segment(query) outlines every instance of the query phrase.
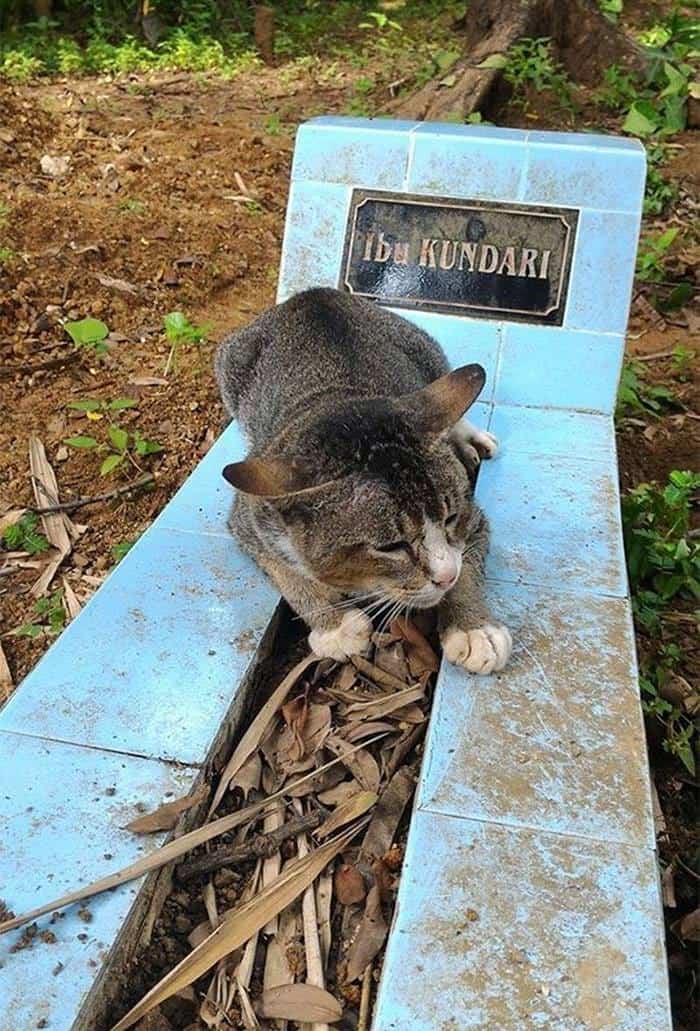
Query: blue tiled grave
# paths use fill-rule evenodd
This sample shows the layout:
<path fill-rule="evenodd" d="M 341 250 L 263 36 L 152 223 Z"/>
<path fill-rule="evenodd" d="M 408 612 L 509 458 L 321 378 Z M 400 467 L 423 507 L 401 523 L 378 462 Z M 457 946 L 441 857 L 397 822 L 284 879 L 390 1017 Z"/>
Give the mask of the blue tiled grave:
<path fill-rule="evenodd" d="M 487 577 L 494 610 L 514 631 L 514 659 L 501 675 L 481 679 L 444 665 L 440 672 L 403 875 L 374 1018 L 374 1031 L 555 1028 L 559 1031 L 664 1029 L 670 1021 L 645 748 L 636 683 L 636 665 L 620 530 L 612 412 L 622 355 L 640 217 L 645 158 L 638 143 L 606 136 L 321 117 L 300 127 L 294 157 L 278 298 L 315 285 L 344 286 L 345 251 L 355 189 L 425 204 L 468 205 L 487 226 L 494 205 L 520 212 L 556 208 L 564 224 L 574 224 L 568 284 L 548 325 L 538 316 L 405 305 L 404 297 L 382 300 L 438 338 L 454 365 L 477 360 L 487 370 L 487 385 L 470 419 L 501 439 L 501 455 L 482 468 L 476 491 L 494 529 Z M 128 861 L 143 844 L 121 830 L 135 800 L 151 807 L 190 786 L 239 692 L 278 600 L 226 532 L 229 497 L 220 466 L 245 452 L 239 432 L 231 425 L 130 554 L 0 713 L 0 757 L 20 772 L 2 787 L 2 843 L 23 857 L 25 871 L 4 861 L 0 894 L 18 910 L 64 884 L 48 882 L 51 858 L 72 886 L 79 879 L 64 855 L 82 858 L 84 880 L 105 872 L 100 855 Z M 0 1031 L 14 1031 L 46 1016 L 53 1031 L 76 1027 L 140 886 L 130 885 L 90 904 L 93 919 L 85 931 L 71 910 L 60 922 L 56 944 L 7 954 L 13 940 L 0 939 L 0 988 L 15 1008 L 0 1016 Z M 51 961 L 72 972 L 69 991 L 60 986 Z M 106 622 L 118 647 L 100 647 Z M 117 789 L 114 797 L 101 794 L 106 780 Z"/>

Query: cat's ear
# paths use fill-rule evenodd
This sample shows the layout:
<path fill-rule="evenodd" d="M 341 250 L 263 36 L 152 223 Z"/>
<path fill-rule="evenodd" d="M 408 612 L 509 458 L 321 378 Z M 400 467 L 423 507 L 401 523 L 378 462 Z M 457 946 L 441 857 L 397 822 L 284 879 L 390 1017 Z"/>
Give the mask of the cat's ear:
<path fill-rule="evenodd" d="M 252 495 L 271 498 L 287 497 L 316 487 L 306 469 L 300 464 L 290 460 L 271 458 L 249 458 L 244 461 L 230 464 L 223 469 L 223 476 L 229 483 L 241 492 Z"/>
<path fill-rule="evenodd" d="M 451 428 L 476 400 L 484 385 L 486 378 L 485 370 L 478 364 L 471 364 L 459 368 L 441 377 L 422 389 L 400 399 L 400 403 L 410 412 L 412 418 L 418 422 L 419 431 L 426 434 L 439 434 Z"/>

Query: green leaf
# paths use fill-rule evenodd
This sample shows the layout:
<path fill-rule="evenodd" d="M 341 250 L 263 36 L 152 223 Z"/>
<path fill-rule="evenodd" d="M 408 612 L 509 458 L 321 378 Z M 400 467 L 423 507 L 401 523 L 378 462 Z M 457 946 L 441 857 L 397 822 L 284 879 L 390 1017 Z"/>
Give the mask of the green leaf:
<path fill-rule="evenodd" d="M 665 252 L 671 245 L 679 233 L 679 227 L 670 227 L 663 232 L 657 239 L 655 242 L 655 247 L 660 251 Z"/>
<path fill-rule="evenodd" d="M 481 68 L 489 68 L 500 69 L 505 68 L 508 64 L 508 56 L 503 53 L 498 53 L 489 56 L 476 67 Z"/>
<path fill-rule="evenodd" d="M 642 100 L 636 102 L 632 105 L 622 126 L 623 132 L 639 136 L 649 136 L 659 128 L 660 122 L 659 116 L 651 103 L 647 101 Z"/>
<path fill-rule="evenodd" d="M 116 426 L 110 426 L 108 433 L 110 439 L 115 448 L 122 453 L 126 450 L 128 442 L 128 432 L 120 427 Z"/>
<path fill-rule="evenodd" d="M 134 447 L 138 455 L 143 456 L 151 454 L 159 453 L 163 451 L 163 446 L 155 442 L 149 441 L 137 435 L 135 439 Z"/>
<path fill-rule="evenodd" d="M 176 342 L 180 340 L 182 335 L 186 333 L 189 323 L 183 312 L 175 311 L 167 314 L 164 318 L 164 325 L 167 339 L 172 342 Z"/>
<path fill-rule="evenodd" d="M 695 757 L 692 746 L 689 742 L 685 741 L 676 744 L 676 753 L 692 777 L 695 777 L 696 767 Z"/>
<path fill-rule="evenodd" d="M 87 399 L 87 400 L 72 402 L 67 405 L 68 408 L 79 411 L 86 412 L 94 412 L 99 410 L 101 406 L 101 402 L 99 400 Z"/>
<path fill-rule="evenodd" d="M 662 311 L 668 311 L 677 309 L 682 307 L 692 299 L 694 293 L 693 286 L 688 282 L 680 282 L 672 291 L 662 306 Z"/>
<path fill-rule="evenodd" d="M 94 437 L 77 435 L 67 438 L 65 438 L 63 442 L 72 447 L 80 449 L 92 449 L 98 447 L 98 442 Z"/>
<path fill-rule="evenodd" d="M 102 341 L 108 336 L 109 330 L 107 326 L 99 320 L 92 318 L 88 318 L 78 321 L 65 323 L 64 327 L 73 340 L 76 346 L 88 346 Z"/>
<path fill-rule="evenodd" d="M 112 411 L 116 411 L 134 408 L 138 405 L 138 400 L 131 398 L 118 398 L 108 403 L 108 409 Z"/>
<path fill-rule="evenodd" d="M 34 623 L 27 623 L 11 632 L 13 636 L 23 637 L 27 637 L 31 639 L 35 639 L 43 633 L 43 627 Z"/>
<path fill-rule="evenodd" d="M 124 454 L 110 454 L 103 461 L 100 468 L 100 475 L 104 476 L 108 474 L 121 464 L 124 459 Z"/>
<path fill-rule="evenodd" d="M 687 77 L 669 62 L 664 62 L 664 71 L 668 84 L 664 90 L 659 95 L 661 98 L 673 95 L 685 95 L 687 83 Z"/>

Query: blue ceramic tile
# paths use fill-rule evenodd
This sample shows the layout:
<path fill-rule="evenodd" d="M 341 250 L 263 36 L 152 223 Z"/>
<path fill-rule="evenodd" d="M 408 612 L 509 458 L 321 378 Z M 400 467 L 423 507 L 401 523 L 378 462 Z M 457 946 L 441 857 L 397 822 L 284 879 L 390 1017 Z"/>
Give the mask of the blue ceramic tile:
<path fill-rule="evenodd" d="M 614 425 L 608 416 L 553 409 L 530 408 L 495 405 L 491 428 L 500 441 L 501 453 L 522 452 L 543 455 L 569 457 L 575 455 L 580 461 L 611 462 L 615 461 Z"/>
<path fill-rule="evenodd" d="M 494 135 L 468 131 L 455 131 L 445 127 L 424 127 L 417 128 L 413 135 L 413 146 L 406 192 L 448 197 L 510 201 L 520 201 L 527 156 L 525 137 L 520 135 L 503 135 L 503 130 Z"/>
<path fill-rule="evenodd" d="M 529 139 L 530 133 L 526 130 L 515 128 L 492 125 L 468 125 L 449 122 L 420 122 L 414 124 L 414 134 L 447 137 L 454 139 L 469 139 L 480 140 L 488 144 L 492 141 L 501 142 L 524 143 Z"/>
<path fill-rule="evenodd" d="M 552 146 L 557 146 L 570 151 L 572 161 L 581 160 L 572 151 L 582 148 L 587 149 L 593 148 L 597 150 L 604 149 L 629 154 L 635 154 L 641 160 L 645 160 L 645 149 L 639 140 L 615 135 L 606 135 L 595 133 L 558 132 L 531 130 L 528 135 L 528 144 Z"/>
<path fill-rule="evenodd" d="M 228 537 L 227 518 L 235 495 L 231 487 L 223 478 L 222 471 L 226 464 L 244 459 L 247 451 L 245 439 L 239 426 L 235 422 L 230 424 L 214 444 L 154 522 L 154 527 L 192 532 L 212 534 Z"/>
<path fill-rule="evenodd" d="M 164 839 L 163 833 L 139 837 L 121 829 L 139 813 L 138 804 L 151 809 L 170 799 L 178 798 L 189 792 L 195 772 L 170 764 L 0 732 L 0 761 L 9 774 L 0 787 L 0 826 L 2 830 L 2 861 L 0 865 L 0 897 L 17 915 L 130 864 L 156 849 Z M 80 919 L 78 904 L 67 908 L 54 920 L 48 916 L 38 920 L 38 932 L 51 931 L 56 941 L 34 940 L 33 947 L 13 952 L 22 929 L 0 936 L 0 1027 L 5 1031 L 22 1031 L 45 1026 L 52 1031 L 69 1031 L 119 932 L 141 885 L 140 879 L 86 901 L 85 908 L 92 919 Z"/>
<path fill-rule="evenodd" d="M 500 340 L 500 324 L 484 320 L 466 319 L 455 316 L 404 309 L 392 309 L 397 314 L 410 321 L 433 337 L 443 348 L 450 364 L 454 368 L 473 362 L 481 364 L 486 372 L 486 383 L 480 396 L 483 401 L 490 400 L 493 393 Z"/>
<path fill-rule="evenodd" d="M 618 381 L 624 350 L 624 337 L 620 335 L 604 335 L 520 324 L 504 325 L 502 358 L 495 396 L 496 401 L 514 405 L 526 405 L 575 409 L 611 413 L 614 409 Z"/>
<path fill-rule="evenodd" d="M 445 814 L 654 848 L 654 832 L 650 801 L 645 741 L 634 656 L 634 640 L 627 600 L 589 597 L 510 585 L 489 585 L 489 604 L 494 617 L 510 628 L 515 648 L 507 668 L 495 677 L 476 677 L 446 662 L 442 663 L 421 776 L 419 807 Z"/>
<path fill-rule="evenodd" d="M 598 1029 L 608 1031 L 671 1031 L 671 1022 L 655 855 L 650 849 L 595 842 L 418 812 L 412 820 L 392 932 L 387 946 L 372 1031 L 580 1031 Z"/>
<path fill-rule="evenodd" d="M 306 182 L 292 182 L 290 190 L 277 296 L 278 303 L 300 291 L 316 286 L 337 286 L 341 267 L 343 245 L 351 191 L 349 187 L 332 183 Z"/>
<path fill-rule="evenodd" d="M 322 115 L 310 119 L 301 127 L 327 127 L 348 130 L 355 130 L 380 133 L 387 131 L 409 133 L 423 123 L 409 120 L 386 118 L 379 116 L 372 118 L 355 117 L 338 115 Z"/>
<path fill-rule="evenodd" d="M 617 469 L 614 462 L 596 462 L 551 454 L 540 455 L 504 449 L 497 459 L 481 466 L 476 495 L 491 524 L 491 544 L 487 562 L 487 575 L 494 580 L 560 587 L 569 591 L 625 597 L 628 592 L 617 495 Z M 497 433 L 495 418 L 492 430 Z"/>
<path fill-rule="evenodd" d="M 523 198 L 526 202 L 633 212 L 638 213 L 641 208 L 646 172 L 644 150 L 638 145 L 620 147 L 617 141 L 611 145 L 599 142 L 606 137 L 577 135 L 576 143 L 571 142 L 567 134 L 531 133 L 528 139 L 528 165 Z"/>
<path fill-rule="evenodd" d="M 186 763 L 201 763 L 238 690 L 279 598 L 252 561 L 243 555 L 232 538 L 154 529 L 146 533 L 16 691 L 0 715 L 0 729 Z"/>
<path fill-rule="evenodd" d="M 370 125 L 354 119 L 352 125 L 340 120 L 328 122 L 314 122 L 301 125 L 297 134 L 291 181 L 307 181 L 345 184 L 383 190 L 400 190 L 404 183 L 409 151 L 409 132 L 402 126 L 399 130 L 388 122 L 384 124 L 381 120 Z"/>
<path fill-rule="evenodd" d="M 567 328 L 606 333 L 623 334 L 627 324 L 639 231 L 639 216 L 609 212 L 595 212 L 583 210 L 580 216 L 564 323 Z"/>

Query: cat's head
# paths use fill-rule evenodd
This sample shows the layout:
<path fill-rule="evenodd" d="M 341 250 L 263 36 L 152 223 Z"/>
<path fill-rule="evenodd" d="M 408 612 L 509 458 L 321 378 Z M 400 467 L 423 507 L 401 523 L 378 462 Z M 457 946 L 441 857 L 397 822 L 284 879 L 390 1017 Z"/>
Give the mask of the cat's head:
<path fill-rule="evenodd" d="M 422 390 L 397 398 L 374 398 L 349 401 L 277 440 L 265 455 L 227 466 L 223 475 L 238 490 L 255 497 L 256 524 L 267 545 L 301 573 L 347 593 L 396 600 L 415 607 L 435 606 L 459 577 L 472 507 L 469 478 L 449 439 L 449 433 L 483 388 L 485 374 L 480 365 L 468 365 L 445 375 Z"/>

